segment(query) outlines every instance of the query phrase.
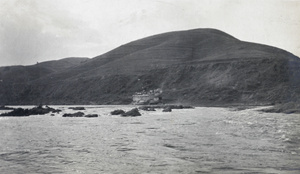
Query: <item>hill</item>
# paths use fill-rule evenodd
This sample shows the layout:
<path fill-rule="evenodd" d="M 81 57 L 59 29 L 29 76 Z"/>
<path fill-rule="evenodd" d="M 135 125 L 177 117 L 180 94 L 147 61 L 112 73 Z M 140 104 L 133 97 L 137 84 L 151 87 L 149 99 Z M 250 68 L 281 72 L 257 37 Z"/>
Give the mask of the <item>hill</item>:
<path fill-rule="evenodd" d="M 166 103 L 181 103 L 199 105 L 218 105 L 247 104 L 256 105 L 285 102 L 296 100 L 299 93 L 300 59 L 292 54 L 274 47 L 241 41 L 221 31 L 213 29 L 196 29 L 194 30 L 180 31 L 165 33 L 137 40 L 121 46 L 105 54 L 96 57 L 80 65 L 70 67 L 60 71 L 54 71 L 20 85 L 11 89 L 1 86 L 2 95 L 9 89 L 12 95 L 5 95 L 6 100 L 1 97 L 0 104 L 126 104 L 130 103 L 132 94 L 139 91 L 159 88 L 163 90 L 162 97 Z"/>
<path fill-rule="evenodd" d="M 66 58 L 58 60 L 49 61 L 38 63 L 34 65 L 24 66 L 8 66 L 0 67 L 0 101 L 13 100 L 17 92 L 17 90 L 22 89 L 22 86 L 30 84 L 33 80 L 35 80 L 52 73 L 57 72 L 76 66 L 80 65 L 80 64 L 89 60 L 88 58 L 70 57 L 72 58 Z M 14 103 L 14 101 L 11 102 Z"/>

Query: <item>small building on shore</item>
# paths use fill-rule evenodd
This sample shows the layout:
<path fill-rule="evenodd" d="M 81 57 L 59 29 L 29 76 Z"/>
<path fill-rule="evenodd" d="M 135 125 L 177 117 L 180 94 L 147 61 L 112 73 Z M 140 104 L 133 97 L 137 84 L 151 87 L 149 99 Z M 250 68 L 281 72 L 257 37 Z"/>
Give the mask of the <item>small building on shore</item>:
<path fill-rule="evenodd" d="M 143 91 L 141 92 L 137 92 L 132 96 L 133 100 L 133 104 L 141 105 L 144 104 L 156 104 L 160 103 L 162 99 L 161 95 L 162 93 L 162 91 L 159 87 L 158 89 L 147 91 L 149 92 Z"/>

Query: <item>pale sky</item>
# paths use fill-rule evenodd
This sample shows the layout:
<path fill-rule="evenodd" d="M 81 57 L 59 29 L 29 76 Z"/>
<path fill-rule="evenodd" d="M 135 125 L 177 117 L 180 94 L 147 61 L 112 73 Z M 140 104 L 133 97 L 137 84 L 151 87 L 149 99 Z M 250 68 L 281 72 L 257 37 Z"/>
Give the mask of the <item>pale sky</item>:
<path fill-rule="evenodd" d="M 300 0 L 0 0 L 0 66 L 15 65 L 27 65 L 48 60 L 54 60 L 69 57 L 94 57 L 102 54 L 128 42 L 148 36 L 165 32 L 198 28 L 215 28 L 223 31 L 241 40 L 270 45 L 284 49 L 300 57 Z"/>

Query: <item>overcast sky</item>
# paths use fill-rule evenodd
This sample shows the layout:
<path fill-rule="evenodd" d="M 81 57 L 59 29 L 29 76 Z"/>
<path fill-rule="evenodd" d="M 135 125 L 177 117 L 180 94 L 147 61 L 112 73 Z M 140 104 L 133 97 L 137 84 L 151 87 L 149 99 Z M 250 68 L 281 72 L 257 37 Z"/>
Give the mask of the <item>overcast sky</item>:
<path fill-rule="evenodd" d="M 48 60 L 60 59 L 67 57 L 95 57 L 131 41 L 148 36 L 169 31 L 184 30 L 199 28 L 215 28 L 226 32 L 241 40 L 272 45 L 289 51 L 300 57 L 300 0 L 0 0 L 0 66 L 13 65 L 26 65 Z"/>

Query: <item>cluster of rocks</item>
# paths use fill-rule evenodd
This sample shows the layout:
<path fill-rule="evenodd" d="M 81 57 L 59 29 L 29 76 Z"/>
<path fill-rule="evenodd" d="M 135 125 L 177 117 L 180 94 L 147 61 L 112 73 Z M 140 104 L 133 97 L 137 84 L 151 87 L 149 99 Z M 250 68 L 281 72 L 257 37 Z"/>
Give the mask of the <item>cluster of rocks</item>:
<path fill-rule="evenodd" d="M 82 117 L 91 118 L 98 117 L 98 114 L 90 114 L 86 115 L 82 112 L 78 112 L 74 113 L 67 113 L 63 114 L 62 118 L 63 117 Z"/>
<path fill-rule="evenodd" d="M 124 117 L 132 117 L 141 116 L 141 114 L 138 109 L 139 108 L 135 108 L 131 110 L 126 112 L 124 110 L 120 110 L 120 109 L 112 111 L 111 114 L 112 115 L 120 115 Z"/>
<path fill-rule="evenodd" d="M 16 108 L 17 109 L 13 108 L 13 110 L 11 112 L 5 113 L 0 114 L 0 116 L 22 116 L 39 115 L 43 115 L 51 112 L 54 113 L 58 113 L 62 111 L 60 110 L 49 107 L 48 106 L 44 107 L 41 105 L 38 106 L 30 109 Z"/>
<path fill-rule="evenodd" d="M 174 109 L 185 109 L 194 108 L 190 106 L 176 105 L 149 105 L 147 106 L 141 106 L 138 108 L 134 108 L 126 112 L 124 110 L 118 109 L 111 112 L 111 115 L 119 115 L 123 117 L 132 117 L 141 116 L 141 114 L 138 110 L 149 111 L 156 111 L 156 109 L 162 109 L 162 112 L 171 112 L 173 108 Z M 38 115 L 42 115 L 52 112 L 51 116 L 54 116 L 54 113 L 58 113 L 62 111 L 62 110 L 52 108 L 47 106 L 44 107 L 41 105 L 38 106 L 30 109 L 16 108 L 11 108 L 3 106 L 0 107 L 0 110 L 13 110 L 10 112 L 0 114 L 0 116 L 23 116 Z M 86 115 L 82 112 L 76 112 L 74 113 L 65 113 L 61 116 L 64 117 L 85 117 L 89 118 L 98 117 L 98 114 L 88 114 Z M 80 110 L 85 110 L 85 108 L 83 107 L 70 107 L 67 109 Z"/>
<path fill-rule="evenodd" d="M 142 106 L 138 108 L 145 111 L 155 111 L 155 109 L 162 109 L 162 112 L 171 112 L 173 108 L 174 109 L 191 109 L 195 108 L 191 106 L 179 105 L 145 105 L 147 106 Z"/>
<path fill-rule="evenodd" d="M 156 111 L 156 109 L 162 109 L 162 112 L 171 112 L 173 108 L 174 109 L 190 109 L 195 108 L 191 106 L 177 105 L 145 105 L 143 106 L 138 107 L 140 108 L 135 108 L 127 112 L 123 111 L 125 110 L 118 109 L 111 112 L 111 115 L 120 115 L 126 117 L 130 117 L 141 116 L 141 112 L 140 114 L 139 110 L 148 111 Z"/>

